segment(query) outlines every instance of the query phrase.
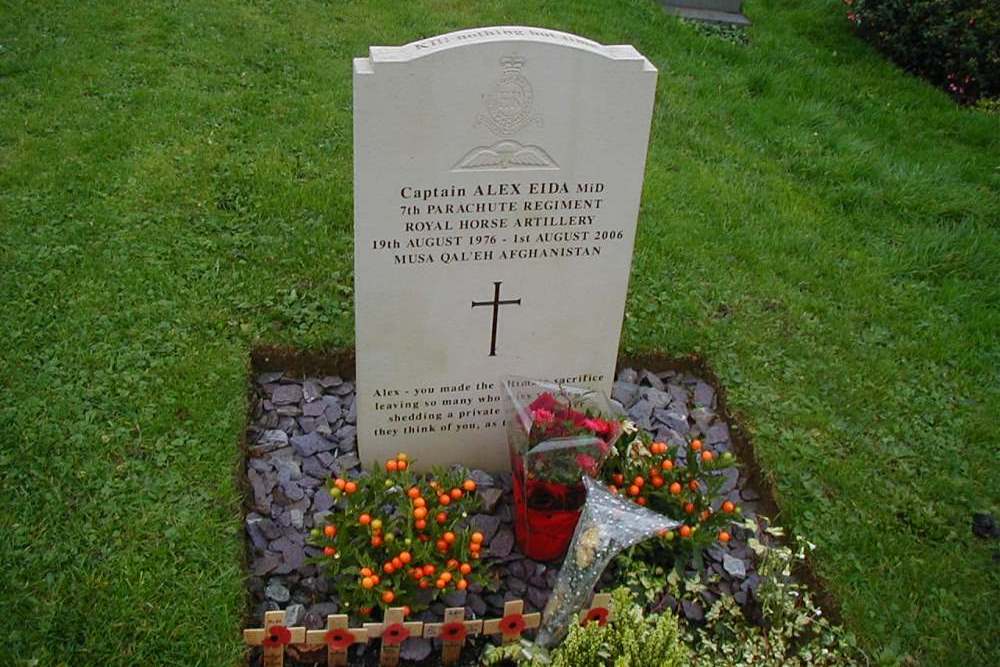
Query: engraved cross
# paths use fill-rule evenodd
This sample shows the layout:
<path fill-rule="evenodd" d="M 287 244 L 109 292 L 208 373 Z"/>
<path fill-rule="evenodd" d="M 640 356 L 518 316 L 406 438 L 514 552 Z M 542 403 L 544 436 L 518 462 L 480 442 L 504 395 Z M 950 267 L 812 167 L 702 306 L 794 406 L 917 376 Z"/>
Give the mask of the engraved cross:
<path fill-rule="evenodd" d="M 472 301 L 472 308 L 480 306 L 492 306 L 493 310 L 492 321 L 492 328 L 490 350 L 489 356 L 496 356 L 497 330 L 498 325 L 499 307 L 502 305 L 521 305 L 521 299 L 501 300 L 500 297 L 501 281 L 494 281 L 494 299 L 491 301 Z"/>

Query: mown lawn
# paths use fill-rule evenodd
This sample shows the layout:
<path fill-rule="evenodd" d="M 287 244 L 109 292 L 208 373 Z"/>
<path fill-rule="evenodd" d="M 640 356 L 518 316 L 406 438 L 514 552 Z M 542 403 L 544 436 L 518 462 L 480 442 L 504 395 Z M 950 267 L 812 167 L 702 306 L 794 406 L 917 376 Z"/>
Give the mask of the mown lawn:
<path fill-rule="evenodd" d="M 997 547 L 975 539 L 968 528 L 973 510 L 1000 511 L 997 417 L 1000 412 L 1000 118 L 957 108 L 944 95 L 895 69 L 850 34 L 838 0 L 749 0 L 745 10 L 755 20 L 747 47 L 708 37 L 664 14 L 653 0 L 464 2 L 310 2 L 34 3 L 0 0 L 0 515 L 0 607 L 8 621 L 0 664 L 46 665 L 235 664 L 241 652 L 241 510 L 236 481 L 250 348 L 257 342 L 312 347 L 353 345 L 351 228 L 351 60 L 373 44 L 397 44 L 458 28 L 504 23 L 541 25 L 640 48 L 661 71 L 625 338 L 628 351 L 700 352 L 716 367 L 777 485 L 785 524 L 817 544 L 817 567 L 841 601 L 846 621 L 876 657 L 911 657 L 925 665 L 1000 663 Z"/>

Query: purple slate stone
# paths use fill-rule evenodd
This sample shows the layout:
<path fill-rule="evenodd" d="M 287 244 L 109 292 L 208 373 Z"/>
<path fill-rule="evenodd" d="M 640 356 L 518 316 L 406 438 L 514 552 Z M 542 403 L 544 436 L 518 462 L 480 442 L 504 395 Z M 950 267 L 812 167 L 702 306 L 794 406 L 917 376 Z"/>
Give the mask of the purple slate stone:
<path fill-rule="evenodd" d="M 530 586 L 527 591 L 527 598 L 536 608 L 540 609 L 544 608 L 552 592 L 535 586 Z"/>
<path fill-rule="evenodd" d="M 336 448 L 336 444 L 328 440 L 319 434 L 314 432 L 291 438 L 291 443 L 297 453 L 304 458 L 314 455 L 322 451 L 329 451 Z"/>
<path fill-rule="evenodd" d="M 317 489 L 313 497 L 311 510 L 314 512 L 323 512 L 329 510 L 333 505 L 333 500 L 325 487 L 323 488 Z"/>
<path fill-rule="evenodd" d="M 297 384 L 283 384 L 276 387 L 272 395 L 271 400 L 276 406 L 285 406 L 299 403 L 303 397 L 302 387 Z"/>
<path fill-rule="evenodd" d="M 281 564 L 281 556 L 272 552 L 267 552 L 254 560 L 252 568 L 253 574 L 259 576 L 265 575 L 275 570 Z"/>
<path fill-rule="evenodd" d="M 310 380 L 303 382 L 302 389 L 302 395 L 306 403 L 314 402 L 322 396 L 323 389 L 318 382 Z"/>
<path fill-rule="evenodd" d="M 474 593 L 470 593 L 467 595 L 466 602 L 467 608 L 471 610 L 476 616 L 482 618 L 487 614 L 487 606 L 482 597 Z"/>
<path fill-rule="evenodd" d="M 510 554 L 514 544 L 514 536 L 512 531 L 508 528 L 501 528 L 493 538 L 489 547 L 489 555 L 493 557 L 505 557 Z"/>
<path fill-rule="evenodd" d="M 708 444 L 728 443 L 730 439 L 729 429 L 727 424 L 723 423 L 717 423 L 710 427 L 707 434 Z"/>
<path fill-rule="evenodd" d="M 314 418 L 324 415 L 327 408 L 325 401 L 312 401 L 314 402 L 306 403 L 303 407 L 303 416 L 307 417 Z"/>
<path fill-rule="evenodd" d="M 500 521 L 498 517 L 488 514 L 477 514 L 472 517 L 470 522 L 473 530 L 481 532 L 484 538 L 484 541 L 488 546 L 500 525 Z"/>
<path fill-rule="evenodd" d="M 420 662 L 426 660 L 431 654 L 433 647 L 432 640 L 420 637 L 408 637 L 401 646 L 399 655 L 402 659 L 407 661 Z"/>

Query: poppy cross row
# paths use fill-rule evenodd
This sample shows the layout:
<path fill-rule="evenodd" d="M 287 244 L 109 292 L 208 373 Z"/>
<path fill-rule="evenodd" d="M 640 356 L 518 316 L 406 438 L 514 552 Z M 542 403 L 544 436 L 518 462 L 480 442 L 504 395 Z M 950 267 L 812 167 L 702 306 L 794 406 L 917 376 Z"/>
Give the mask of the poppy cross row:
<path fill-rule="evenodd" d="M 270 611 L 265 613 L 264 628 L 244 630 L 244 642 L 251 646 L 263 646 L 263 667 L 282 667 L 285 647 L 290 644 L 304 645 L 315 648 L 326 645 L 328 666 L 348 665 L 348 651 L 353 644 L 364 644 L 374 639 L 381 639 L 380 666 L 389 667 L 399 664 L 401 644 L 409 637 L 439 638 L 442 643 L 442 663 L 447 665 L 457 662 L 466 638 L 481 635 L 501 635 L 503 644 L 516 643 L 525 630 L 539 628 L 541 617 L 540 613 L 523 614 L 523 600 L 512 600 L 505 603 L 503 618 L 483 620 L 465 620 L 465 609 L 460 607 L 446 609 L 444 621 L 440 623 L 406 622 L 403 608 L 392 608 L 386 611 L 383 621 L 378 623 L 366 623 L 360 628 L 349 628 L 347 615 L 328 615 L 326 629 L 308 631 L 303 627 L 285 627 L 285 611 Z M 599 594 L 594 596 L 590 608 L 581 613 L 581 624 L 595 621 L 602 625 L 608 621 L 610 608 L 610 595 Z"/>

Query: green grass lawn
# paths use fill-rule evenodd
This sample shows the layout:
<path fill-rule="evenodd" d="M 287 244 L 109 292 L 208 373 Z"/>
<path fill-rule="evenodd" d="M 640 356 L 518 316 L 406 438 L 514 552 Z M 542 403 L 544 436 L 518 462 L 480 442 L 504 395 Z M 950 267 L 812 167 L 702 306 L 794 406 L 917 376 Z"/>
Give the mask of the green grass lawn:
<path fill-rule="evenodd" d="M 700 352 L 716 367 L 780 493 L 783 523 L 817 544 L 817 568 L 842 603 L 844 618 L 875 656 L 910 656 L 925 665 L 1000 663 L 997 548 L 970 535 L 973 510 L 1000 511 L 997 418 L 1000 413 L 1000 118 L 956 107 L 943 94 L 895 69 L 850 34 L 838 0 L 749 0 L 750 44 L 745 47 L 707 36 L 665 15 L 653 0 L 464 2 L 172 2 L 168 3 L 0 2 L 0 580 L 0 607 L 8 621 L 0 664 L 46 665 L 236 664 L 244 609 L 238 446 L 244 424 L 249 349 L 257 342 L 313 347 L 353 345 L 352 254 L 351 60 L 373 44 L 396 44 L 472 25 L 535 24 L 578 33 L 606 43 L 632 43 L 660 69 L 660 79 L 625 331 L 627 351 Z"/>

